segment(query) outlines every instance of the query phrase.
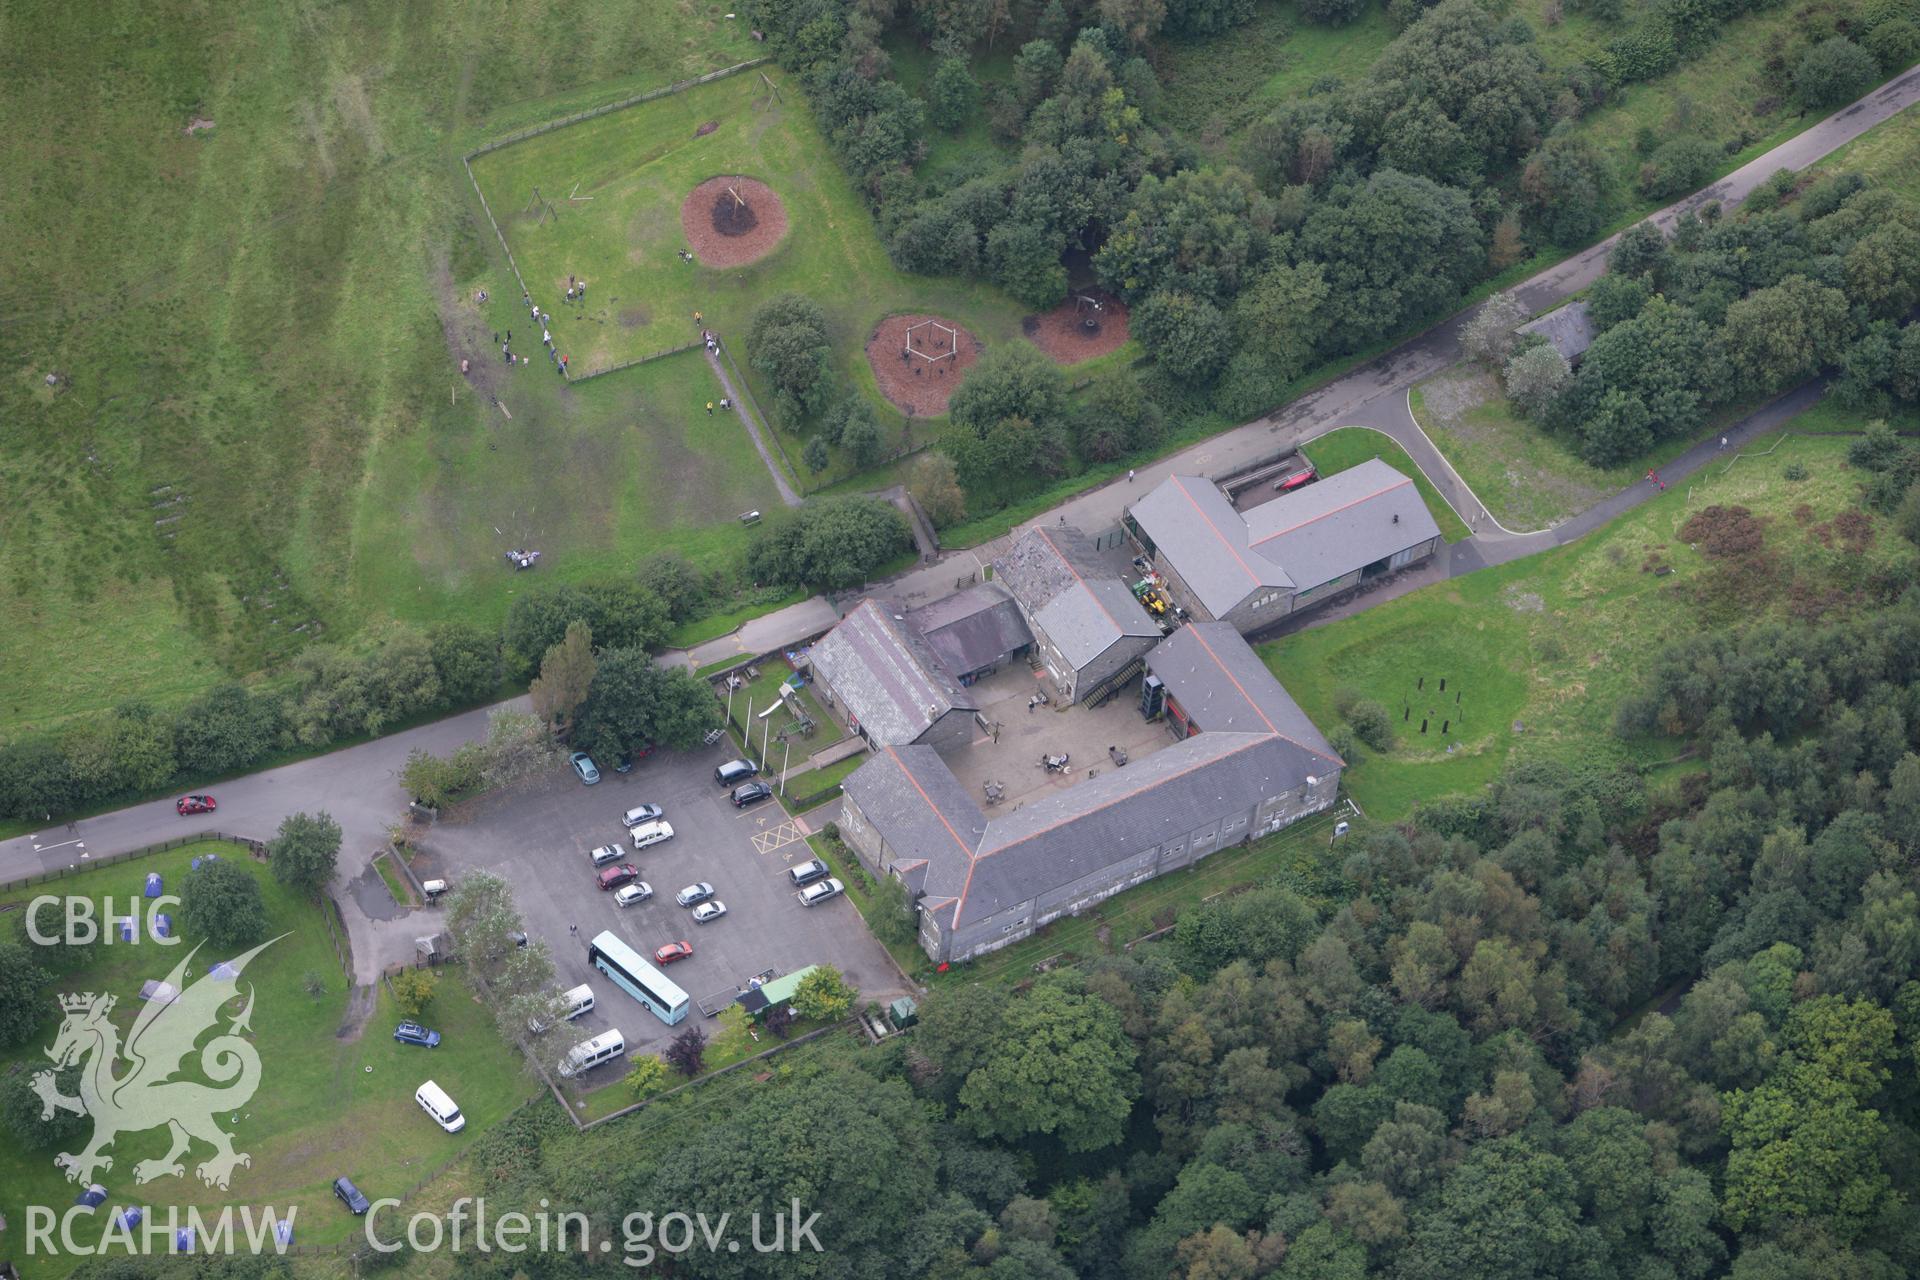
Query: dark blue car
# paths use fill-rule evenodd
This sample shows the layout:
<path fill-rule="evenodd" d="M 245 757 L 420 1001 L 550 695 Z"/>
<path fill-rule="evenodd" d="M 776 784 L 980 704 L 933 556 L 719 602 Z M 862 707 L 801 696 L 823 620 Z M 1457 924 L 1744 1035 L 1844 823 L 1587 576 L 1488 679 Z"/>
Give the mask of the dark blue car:
<path fill-rule="evenodd" d="M 397 1025 L 394 1034 L 394 1039 L 404 1044 L 411 1044 L 429 1048 L 437 1047 L 441 1038 L 438 1032 L 430 1030 L 415 1022 L 403 1021 Z"/>

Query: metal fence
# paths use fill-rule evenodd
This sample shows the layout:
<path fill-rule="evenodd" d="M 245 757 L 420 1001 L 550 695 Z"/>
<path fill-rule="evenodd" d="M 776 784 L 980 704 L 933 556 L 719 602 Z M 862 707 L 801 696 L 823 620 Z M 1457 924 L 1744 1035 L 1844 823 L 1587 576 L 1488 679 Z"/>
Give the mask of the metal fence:
<path fill-rule="evenodd" d="M 90 870 L 209 841 L 226 843 L 245 848 L 255 857 L 264 857 L 266 846 L 261 841 L 219 832 L 203 832 L 121 852 L 88 857 L 85 861 L 61 868 L 0 883 L 0 894 L 81 874 Z"/>

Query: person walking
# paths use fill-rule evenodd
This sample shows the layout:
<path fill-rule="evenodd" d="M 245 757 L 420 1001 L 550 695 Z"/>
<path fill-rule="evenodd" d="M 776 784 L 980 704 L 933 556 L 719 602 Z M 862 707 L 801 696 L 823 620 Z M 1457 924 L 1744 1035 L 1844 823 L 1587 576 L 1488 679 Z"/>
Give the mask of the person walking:
<path fill-rule="evenodd" d="M 1724 451 L 1728 446 L 1729 440 L 1727 436 L 1723 435 L 1720 439 L 1719 446 Z"/>
<path fill-rule="evenodd" d="M 1127 474 L 1127 479 L 1129 483 L 1133 483 L 1135 479 L 1135 470 L 1130 468 Z"/>
<path fill-rule="evenodd" d="M 710 401 L 706 403 L 706 411 L 708 416 L 712 416 L 714 412 L 715 406 L 713 402 Z"/>

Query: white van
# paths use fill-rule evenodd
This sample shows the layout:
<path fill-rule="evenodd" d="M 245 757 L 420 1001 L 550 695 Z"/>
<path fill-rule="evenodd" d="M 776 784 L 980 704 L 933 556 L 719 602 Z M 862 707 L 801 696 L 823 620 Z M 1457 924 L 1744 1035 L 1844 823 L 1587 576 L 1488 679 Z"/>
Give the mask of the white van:
<path fill-rule="evenodd" d="M 632 828 L 631 834 L 633 846 L 637 851 L 673 838 L 675 832 L 670 823 L 663 820 L 643 823 Z"/>
<path fill-rule="evenodd" d="M 563 1078 L 571 1078 L 602 1064 L 623 1057 L 626 1046 L 622 1034 L 617 1030 L 612 1030 L 576 1045 L 558 1065 L 558 1073 Z"/>
<path fill-rule="evenodd" d="M 595 1006 L 595 997 L 590 985 L 582 984 L 563 993 L 561 1000 L 562 1018 L 570 1021 L 592 1011 Z M 536 1017 L 529 1019 L 528 1028 L 533 1034 L 542 1034 L 548 1027 Z"/>
<path fill-rule="evenodd" d="M 448 886 L 444 879 L 430 879 L 423 882 L 421 887 L 426 899 L 430 902 L 436 900 L 447 892 Z"/>
<path fill-rule="evenodd" d="M 427 1080 L 416 1090 L 415 1100 L 447 1133 L 455 1133 L 464 1128 L 465 1120 L 457 1105 L 445 1091 L 432 1080 Z"/>

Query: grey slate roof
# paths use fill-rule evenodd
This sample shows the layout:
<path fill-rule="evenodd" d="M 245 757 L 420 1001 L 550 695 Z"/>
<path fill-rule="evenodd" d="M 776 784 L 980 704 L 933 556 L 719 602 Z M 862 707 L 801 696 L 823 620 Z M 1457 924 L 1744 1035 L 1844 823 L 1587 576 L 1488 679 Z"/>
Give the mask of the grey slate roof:
<path fill-rule="evenodd" d="M 1307 778 L 1343 767 L 1330 746 L 1230 624 L 1201 624 L 1176 631 L 1148 660 L 1179 695 L 1216 708 L 1199 733 L 1118 770 L 1111 770 L 989 818 L 932 747 L 889 747 L 847 778 L 843 790 L 889 844 L 911 888 L 923 893 L 922 910 L 944 912 L 954 928 L 1081 879 L 1155 844 L 1191 832 L 1226 812 L 1301 786 Z M 1221 707 L 1233 727 L 1218 727 Z"/>
<path fill-rule="evenodd" d="M 1578 361 L 1596 337 L 1587 302 L 1580 300 L 1570 302 L 1518 327 L 1515 332 L 1526 334 L 1540 334 L 1570 362 Z"/>
<path fill-rule="evenodd" d="M 1224 616 L 1249 596 L 1270 589 L 1293 590 L 1294 580 L 1278 563 L 1250 548 L 1246 523 L 1216 486 L 1204 477 L 1174 474 L 1129 509 L 1129 514 L 1156 549 L 1156 555 L 1175 571 L 1204 608 L 1216 618 Z"/>
<path fill-rule="evenodd" d="M 812 663 L 875 744 L 885 746 L 911 744 L 946 713 L 956 708 L 973 711 L 976 703 L 943 667 L 925 641 L 878 602 L 869 598 L 851 612 L 811 650 Z"/>
<path fill-rule="evenodd" d="M 1284 568 L 1300 590 L 1318 586 L 1440 534 L 1413 480 L 1376 457 L 1244 513 L 1250 548 Z"/>
<path fill-rule="evenodd" d="M 1005 556 L 995 562 L 996 576 L 1076 670 L 1084 667 L 1124 637 L 1158 637 L 1159 628 L 1128 588 L 1095 560 L 1090 543 L 1076 528 L 1032 528 L 1018 538 Z"/>
<path fill-rule="evenodd" d="M 1192 623 L 1176 630 L 1148 658 L 1149 667 L 1203 733 L 1244 732 L 1277 734 L 1334 764 L 1339 758 L 1326 738 L 1230 623 Z"/>
<path fill-rule="evenodd" d="M 987 581 L 907 613 L 906 622 L 920 633 L 948 671 L 964 675 L 980 669 L 1031 643 L 1032 637 L 1013 597 L 998 583 Z"/>

